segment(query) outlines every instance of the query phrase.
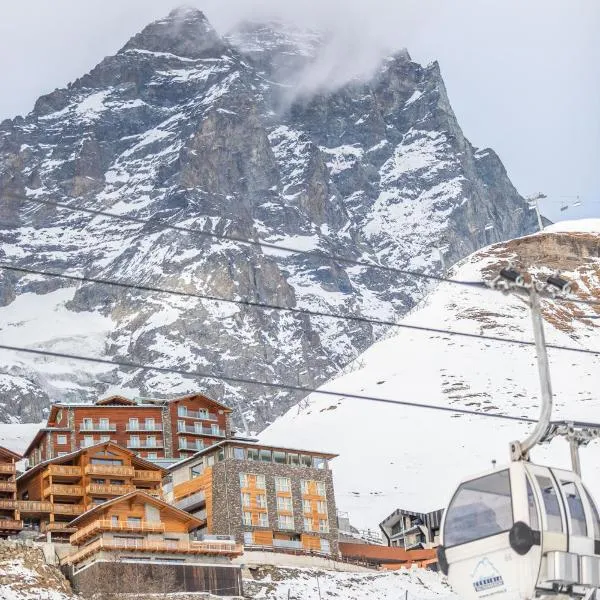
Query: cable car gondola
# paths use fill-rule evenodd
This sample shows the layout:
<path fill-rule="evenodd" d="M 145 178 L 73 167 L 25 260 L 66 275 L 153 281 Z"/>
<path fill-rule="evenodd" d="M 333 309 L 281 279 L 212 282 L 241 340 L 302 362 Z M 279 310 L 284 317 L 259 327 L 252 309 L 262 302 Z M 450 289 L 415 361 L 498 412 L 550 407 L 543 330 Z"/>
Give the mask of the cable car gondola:
<path fill-rule="evenodd" d="M 597 506 L 580 479 L 578 451 L 572 451 L 573 471 L 562 470 L 534 464 L 529 461 L 529 451 L 548 435 L 552 406 L 552 397 L 542 324 L 536 291 L 532 288 L 530 295 L 542 391 L 542 412 L 536 427 L 524 441 L 511 443 L 511 464 L 462 481 L 452 496 L 444 515 L 441 526 L 441 544 L 438 548 L 438 564 L 461 600 L 477 600 L 494 596 L 494 600 L 530 600 L 554 597 L 590 599 L 600 586 L 600 520 Z M 516 281 L 515 273 L 510 271 L 511 280 Z"/>

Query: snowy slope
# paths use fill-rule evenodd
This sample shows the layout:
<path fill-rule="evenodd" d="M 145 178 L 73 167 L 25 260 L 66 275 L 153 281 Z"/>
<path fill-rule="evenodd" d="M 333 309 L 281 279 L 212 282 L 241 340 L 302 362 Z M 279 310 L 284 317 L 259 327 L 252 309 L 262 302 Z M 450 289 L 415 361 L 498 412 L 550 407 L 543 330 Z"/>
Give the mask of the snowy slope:
<path fill-rule="evenodd" d="M 523 436 L 531 426 L 510 421 L 362 401 L 329 397 L 315 393 L 294 407 L 262 433 L 262 441 L 286 443 L 293 446 L 322 448 L 341 454 L 333 463 L 339 509 L 348 511 L 355 526 L 373 527 L 397 507 L 423 511 L 443 507 L 458 478 L 490 468 L 492 458 L 502 464 L 508 460 L 508 442 Z M 370 347 L 340 376 L 321 389 L 536 418 L 540 401 L 534 348 L 530 347 L 394 328 L 387 338 Z M 525 269 L 536 263 L 539 276 L 558 270 L 581 285 L 580 295 L 593 293 L 600 299 L 600 260 L 597 253 L 600 232 L 538 234 L 485 248 L 462 261 L 450 275 L 458 280 L 488 280 L 510 261 Z M 521 298 L 443 283 L 401 323 L 528 340 L 533 340 L 528 309 Z M 600 421 L 600 356 L 549 350 L 555 402 L 554 418 Z M 600 331 L 596 321 L 584 318 L 595 310 L 571 304 L 556 305 L 543 301 L 547 343 L 600 350 Z M 581 450 L 584 475 L 593 492 L 600 498 L 600 443 Z M 556 461 L 568 467 L 568 446 L 558 439 L 550 447 L 534 450 L 534 459 Z"/>

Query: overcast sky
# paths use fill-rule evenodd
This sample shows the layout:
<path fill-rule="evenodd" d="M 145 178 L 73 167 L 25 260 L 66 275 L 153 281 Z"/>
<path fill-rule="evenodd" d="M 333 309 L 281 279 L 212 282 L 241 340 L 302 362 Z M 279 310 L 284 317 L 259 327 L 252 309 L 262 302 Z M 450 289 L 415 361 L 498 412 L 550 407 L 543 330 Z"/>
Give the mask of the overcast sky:
<path fill-rule="evenodd" d="M 223 33 L 240 18 L 273 16 L 332 31 L 339 41 L 340 58 L 358 62 L 371 59 L 383 49 L 406 47 L 417 62 L 439 61 L 451 101 L 465 134 L 478 147 L 490 146 L 498 152 L 518 190 L 525 195 L 544 191 L 550 198 L 542 203 L 546 213 L 552 220 L 600 215 L 600 0 L 207 0 L 186 2 L 203 10 L 216 28 Z M 112 54 L 149 21 L 163 16 L 181 2 L 165 0 L 18 0 L 0 4 L 0 120 L 29 112 L 38 96 L 62 86 L 86 72 L 107 55 Z M 560 211 L 561 203 L 573 203 L 579 195 L 584 205 Z"/>

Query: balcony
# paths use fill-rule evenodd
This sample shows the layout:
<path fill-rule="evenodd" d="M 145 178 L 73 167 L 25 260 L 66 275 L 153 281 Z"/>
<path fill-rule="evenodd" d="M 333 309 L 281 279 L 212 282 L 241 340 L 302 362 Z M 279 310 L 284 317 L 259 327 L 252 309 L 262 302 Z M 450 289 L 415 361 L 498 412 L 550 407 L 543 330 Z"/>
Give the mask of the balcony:
<path fill-rule="evenodd" d="M 160 483 L 162 480 L 162 474 L 160 471 L 144 470 L 135 470 L 133 477 L 135 481 L 151 482 L 155 482 Z"/>
<path fill-rule="evenodd" d="M 77 466 L 63 465 L 48 465 L 45 475 L 50 475 L 54 477 L 73 477 L 78 478 L 82 476 L 82 471 L 81 467 Z"/>
<path fill-rule="evenodd" d="M 0 519 L 0 530 L 8 530 L 19 531 L 23 529 L 23 521 L 19 520 L 9 519 Z"/>
<path fill-rule="evenodd" d="M 0 492 L 15 492 L 16 490 L 16 482 L 12 481 L 0 481 Z"/>
<path fill-rule="evenodd" d="M 104 550 L 108 551 L 125 549 L 133 552 L 175 554 L 204 555 L 222 555 L 231 557 L 241 555 L 243 551 L 243 546 L 230 541 L 199 542 L 195 541 L 189 542 L 171 542 L 139 540 L 135 540 L 123 538 L 114 538 L 107 540 L 101 538 L 85 546 L 78 551 L 62 559 L 60 565 L 76 564 L 91 555 Z"/>
<path fill-rule="evenodd" d="M 156 441 L 154 443 L 150 443 L 147 441 L 141 441 L 133 442 L 132 440 L 128 440 L 127 444 L 127 448 L 132 450 L 141 449 L 163 449 L 164 447 L 162 440 Z"/>
<path fill-rule="evenodd" d="M 210 436 L 221 437 L 225 437 L 225 432 L 223 429 L 216 427 L 215 428 L 209 427 L 198 427 L 186 425 L 178 424 L 177 429 L 178 433 L 184 433 L 194 435 Z"/>
<path fill-rule="evenodd" d="M 132 477 L 134 474 L 135 468 L 128 466 L 105 465 L 97 464 L 90 464 L 85 467 L 85 471 L 86 475 L 104 475 L 109 476 Z"/>
<path fill-rule="evenodd" d="M 68 527 L 68 522 L 54 521 L 56 522 L 42 523 L 40 529 L 41 533 L 49 532 L 53 532 L 74 533 L 77 529 L 74 527 Z"/>
<path fill-rule="evenodd" d="M 155 423 L 154 425 L 142 423 L 135 424 L 133 423 L 128 423 L 126 427 L 126 432 L 162 432 L 163 430 L 162 423 Z"/>
<path fill-rule="evenodd" d="M 85 507 L 80 504 L 67 504 L 53 503 L 53 511 L 55 514 L 68 515 L 79 515 L 85 513 Z"/>
<path fill-rule="evenodd" d="M 17 501 L 12 499 L 0 499 L 0 509 L 4 509 L 13 510 L 17 508 Z"/>
<path fill-rule="evenodd" d="M 178 418 L 187 418 L 191 419 L 204 420 L 217 421 L 218 417 L 216 414 L 205 411 L 181 410 L 178 410 L 177 414 Z"/>
<path fill-rule="evenodd" d="M 46 487 L 43 492 L 43 496 L 46 497 L 50 495 L 58 496 L 81 497 L 83 496 L 83 487 L 76 485 L 71 485 L 53 484 Z"/>
<path fill-rule="evenodd" d="M 273 540 L 273 546 L 276 547 L 289 549 L 302 550 L 304 549 L 301 541 L 300 541 L 274 539 Z"/>
<path fill-rule="evenodd" d="M 199 491 L 175 502 L 174 505 L 175 507 L 185 511 L 189 511 L 205 503 L 205 495 L 204 491 Z"/>
<path fill-rule="evenodd" d="M 53 512 L 53 505 L 51 502 L 43 501 L 19 500 L 17 506 L 21 513 L 48 513 Z"/>
<path fill-rule="evenodd" d="M 129 485 L 122 485 L 100 484 L 89 484 L 86 489 L 87 495 L 109 495 L 118 496 L 126 494 L 136 490 L 135 486 Z"/>
<path fill-rule="evenodd" d="M 186 451 L 197 452 L 205 449 L 207 447 L 203 444 L 199 444 L 193 445 L 189 443 L 185 443 L 185 441 L 180 439 L 179 443 L 178 450 L 182 451 Z"/>
<path fill-rule="evenodd" d="M 117 428 L 115 424 L 103 425 L 99 423 L 81 423 L 79 429 L 80 432 L 100 432 L 98 433 L 107 432 L 116 432 Z"/>
<path fill-rule="evenodd" d="M 101 532 L 155 533 L 163 533 L 165 530 L 165 524 L 158 522 L 147 522 L 149 521 L 133 522 L 125 521 L 115 523 L 110 520 L 98 520 L 79 530 L 70 537 L 70 544 L 77 545 Z"/>
<path fill-rule="evenodd" d="M 0 463 L 0 474 L 15 474 L 16 472 L 16 468 L 14 463 Z"/>

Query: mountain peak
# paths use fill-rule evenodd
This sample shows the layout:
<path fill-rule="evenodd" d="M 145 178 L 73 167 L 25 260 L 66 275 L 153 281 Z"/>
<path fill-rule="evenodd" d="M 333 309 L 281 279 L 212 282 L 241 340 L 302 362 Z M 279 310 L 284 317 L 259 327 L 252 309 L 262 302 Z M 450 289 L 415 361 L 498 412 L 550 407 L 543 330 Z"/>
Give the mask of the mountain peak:
<path fill-rule="evenodd" d="M 164 18 L 151 23 L 127 42 L 122 51 L 133 50 L 142 50 L 152 52 L 166 52 L 188 58 L 200 58 L 220 53 L 224 50 L 225 45 L 202 11 L 189 6 L 182 6 L 173 10 Z"/>

